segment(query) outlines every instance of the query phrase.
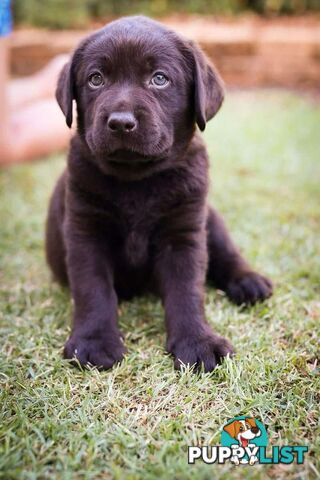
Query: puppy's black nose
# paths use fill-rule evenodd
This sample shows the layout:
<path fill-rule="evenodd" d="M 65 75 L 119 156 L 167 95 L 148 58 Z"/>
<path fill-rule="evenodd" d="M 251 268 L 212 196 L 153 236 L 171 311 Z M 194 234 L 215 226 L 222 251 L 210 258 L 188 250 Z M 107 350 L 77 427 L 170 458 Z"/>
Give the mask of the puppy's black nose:
<path fill-rule="evenodd" d="M 133 114 L 129 112 L 113 112 L 109 117 L 107 123 L 107 127 L 110 131 L 114 132 L 123 133 L 129 133 L 135 130 L 137 126 L 137 121 Z"/>
<path fill-rule="evenodd" d="M 254 434 L 257 434 L 259 432 L 259 428 L 257 427 L 252 427 L 251 430 Z"/>

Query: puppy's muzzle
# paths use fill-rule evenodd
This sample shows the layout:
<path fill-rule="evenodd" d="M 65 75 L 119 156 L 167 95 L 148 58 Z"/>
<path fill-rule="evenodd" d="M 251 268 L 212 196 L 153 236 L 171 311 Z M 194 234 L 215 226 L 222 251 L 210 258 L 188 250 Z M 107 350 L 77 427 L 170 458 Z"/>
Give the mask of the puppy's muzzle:
<path fill-rule="evenodd" d="M 143 165 L 147 165 L 156 162 L 158 159 L 154 157 L 144 155 L 138 152 L 133 150 L 119 149 L 108 155 L 109 160 L 114 164 L 132 165 L 133 166 L 138 164 Z"/>

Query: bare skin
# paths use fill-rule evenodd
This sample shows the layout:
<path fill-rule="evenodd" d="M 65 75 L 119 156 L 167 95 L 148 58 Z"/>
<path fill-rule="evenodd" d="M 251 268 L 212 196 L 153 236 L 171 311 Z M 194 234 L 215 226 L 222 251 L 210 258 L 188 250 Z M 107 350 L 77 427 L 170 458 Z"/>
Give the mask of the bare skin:
<path fill-rule="evenodd" d="M 69 142 L 72 133 L 66 126 L 61 117 L 61 113 L 54 97 L 55 86 L 59 72 L 68 59 L 67 55 L 62 55 L 55 58 L 43 69 L 30 77 L 14 80 L 9 80 L 8 66 L 9 62 L 9 38 L 0 38 L 0 151 L 0 165 L 9 165 L 36 159 L 66 148 Z"/>

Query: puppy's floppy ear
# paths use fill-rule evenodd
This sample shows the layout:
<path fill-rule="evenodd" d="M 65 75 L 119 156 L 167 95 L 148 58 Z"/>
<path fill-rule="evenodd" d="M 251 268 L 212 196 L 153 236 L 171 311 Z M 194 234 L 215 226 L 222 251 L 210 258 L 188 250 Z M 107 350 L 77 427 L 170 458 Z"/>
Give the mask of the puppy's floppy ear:
<path fill-rule="evenodd" d="M 247 417 L 246 419 L 245 417 L 245 421 L 252 427 L 256 427 L 257 426 L 256 423 L 255 419 L 252 417 Z"/>
<path fill-rule="evenodd" d="M 56 91 L 56 98 L 59 105 L 62 111 L 66 118 L 66 123 L 69 128 L 71 127 L 73 118 L 72 106 L 74 97 L 74 85 L 72 69 L 72 61 L 69 61 L 63 68 L 59 76 L 58 83 Z"/>
<path fill-rule="evenodd" d="M 236 432 L 237 428 L 236 427 L 237 420 L 236 420 L 231 423 L 225 426 L 224 426 L 223 430 L 227 432 L 232 438 L 236 438 Z"/>
<path fill-rule="evenodd" d="M 224 99 L 224 91 L 223 82 L 220 76 L 214 67 L 196 44 L 190 41 L 194 59 L 194 97 L 196 122 L 201 131 L 205 130 L 206 122 L 209 121 L 217 113 Z"/>

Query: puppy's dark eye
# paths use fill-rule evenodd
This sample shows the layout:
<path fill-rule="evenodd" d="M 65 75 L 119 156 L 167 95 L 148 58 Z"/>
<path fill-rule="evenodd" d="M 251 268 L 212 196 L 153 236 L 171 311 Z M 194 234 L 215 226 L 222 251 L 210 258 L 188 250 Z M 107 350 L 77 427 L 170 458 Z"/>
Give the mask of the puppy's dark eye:
<path fill-rule="evenodd" d="M 90 87 L 95 88 L 97 88 L 103 85 L 105 83 L 101 74 L 97 72 L 95 72 L 89 76 L 89 83 Z"/>
<path fill-rule="evenodd" d="M 166 86 L 169 82 L 169 80 L 167 76 L 161 72 L 156 72 L 151 79 L 151 84 L 156 87 L 158 88 L 162 88 Z"/>

